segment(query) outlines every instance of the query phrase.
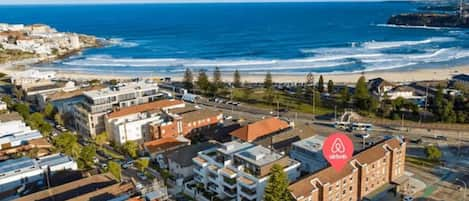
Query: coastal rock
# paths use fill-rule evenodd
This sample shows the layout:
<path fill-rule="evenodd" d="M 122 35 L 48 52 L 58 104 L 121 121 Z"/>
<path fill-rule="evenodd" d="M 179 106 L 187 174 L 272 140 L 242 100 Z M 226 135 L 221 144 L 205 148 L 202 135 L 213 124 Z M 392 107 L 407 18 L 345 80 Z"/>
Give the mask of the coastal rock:
<path fill-rule="evenodd" d="M 426 13 L 409 13 L 407 14 L 401 14 L 392 16 L 388 21 L 387 24 L 403 26 L 415 26 L 436 27 L 469 27 L 468 19 L 465 17 L 460 17 L 459 15 L 453 14 Z"/>
<path fill-rule="evenodd" d="M 78 52 L 88 48 L 100 47 L 103 44 L 95 36 L 73 33 L 58 32 L 57 30 L 47 25 L 39 24 L 28 25 L 16 24 L 8 24 L 0 23 L 0 64 L 10 63 L 13 64 L 19 61 L 26 61 L 44 62 L 62 58 Z"/>

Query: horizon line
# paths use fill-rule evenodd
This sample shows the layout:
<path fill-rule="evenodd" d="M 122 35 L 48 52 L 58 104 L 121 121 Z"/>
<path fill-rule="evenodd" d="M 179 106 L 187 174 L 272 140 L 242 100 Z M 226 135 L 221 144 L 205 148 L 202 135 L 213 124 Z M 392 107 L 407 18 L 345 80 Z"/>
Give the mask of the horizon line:
<path fill-rule="evenodd" d="M 355 2 L 359 3 L 374 2 L 410 2 L 414 0 L 251 0 L 233 0 L 225 1 L 203 0 L 181 0 L 173 1 L 169 0 L 155 1 L 149 0 L 133 1 L 123 0 L 121 1 L 110 1 L 102 2 L 104 1 L 90 2 L 73 1 L 65 2 L 27 2 L 23 3 L 13 2 L 0 2 L 0 6 L 5 6 L 12 5 L 10 6 L 45 5 L 114 5 L 137 4 L 219 4 L 242 3 L 351 3 Z"/>

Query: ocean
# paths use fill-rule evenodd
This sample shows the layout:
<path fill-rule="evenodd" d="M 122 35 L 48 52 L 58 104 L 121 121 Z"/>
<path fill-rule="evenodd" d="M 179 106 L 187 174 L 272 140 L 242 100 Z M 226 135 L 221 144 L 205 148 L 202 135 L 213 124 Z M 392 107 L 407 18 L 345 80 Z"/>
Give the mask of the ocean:
<path fill-rule="evenodd" d="M 61 61 L 37 66 L 38 68 L 101 74 L 116 74 L 141 76 L 158 75 L 170 76 L 182 74 L 187 67 L 195 71 L 202 69 L 212 71 L 217 65 L 223 72 L 230 73 L 237 69 L 246 74 L 263 74 L 267 71 L 277 74 L 305 74 L 309 72 L 325 74 L 375 71 L 380 70 L 426 68 L 444 68 L 455 65 L 469 63 L 469 31 L 465 29 L 451 28 L 416 28 L 387 26 L 386 21 L 390 15 L 407 12 L 416 12 L 419 5 L 407 2 L 369 2 L 365 3 L 347 2 L 338 3 L 239 3 L 217 4 L 142 4 L 94 5 L 0 6 L 0 22 L 13 23 L 44 23 L 63 31 L 83 33 L 111 40 L 111 44 L 102 48 L 90 49 Z"/>

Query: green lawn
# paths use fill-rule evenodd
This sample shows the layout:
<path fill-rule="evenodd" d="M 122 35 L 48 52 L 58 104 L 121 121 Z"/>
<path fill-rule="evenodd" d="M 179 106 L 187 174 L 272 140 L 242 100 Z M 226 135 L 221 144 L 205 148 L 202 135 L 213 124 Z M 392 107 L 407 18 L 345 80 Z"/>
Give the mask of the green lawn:
<path fill-rule="evenodd" d="M 406 156 L 406 162 L 412 163 L 412 164 L 424 166 L 429 167 L 433 167 L 439 165 L 439 162 L 429 160 L 425 158 L 414 157 L 410 156 Z"/>
<path fill-rule="evenodd" d="M 267 109 L 271 109 L 275 110 L 277 106 L 277 100 L 280 108 L 284 108 L 290 111 L 294 111 L 306 113 L 313 113 L 313 108 L 312 104 L 303 99 L 299 99 L 293 95 L 288 94 L 282 91 L 275 91 L 273 102 L 267 102 L 266 98 L 265 89 L 253 89 L 247 97 L 244 90 L 239 88 L 233 90 L 233 99 L 254 106 Z M 334 111 L 326 107 L 316 106 L 316 115 L 321 115 L 331 113 Z"/>
<path fill-rule="evenodd" d="M 126 158 L 123 155 L 117 154 L 105 148 L 97 148 L 102 151 L 108 155 L 114 158 L 115 159 L 119 159 L 123 160 Z"/>

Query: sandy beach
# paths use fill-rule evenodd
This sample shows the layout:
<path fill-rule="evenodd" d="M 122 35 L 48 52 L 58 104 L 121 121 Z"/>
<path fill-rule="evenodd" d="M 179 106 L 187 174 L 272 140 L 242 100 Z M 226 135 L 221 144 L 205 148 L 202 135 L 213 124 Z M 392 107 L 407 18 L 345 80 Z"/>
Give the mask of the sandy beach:
<path fill-rule="evenodd" d="M 469 65 L 463 65 L 463 66 L 436 68 L 410 70 L 406 69 L 397 69 L 385 71 L 373 71 L 361 73 L 326 74 L 323 75 L 325 81 L 332 80 L 336 83 L 355 83 L 361 75 L 365 75 L 367 79 L 370 79 L 380 77 L 392 82 L 410 82 L 428 80 L 444 80 L 451 79 L 452 76 L 458 74 L 469 74 Z M 95 79 L 106 80 L 115 79 L 122 80 L 136 78 L 136 76 L 128 75 L 93 74 L 89 74 L 81 72 L 65 71 L 57 71 L 57 78 L 80 80 L 88 80 Z M 306 75 L 277 75 L 273 74 L 273 78 L 274 82 L 282 83 L 293 82 L 304 82 L 306 79 Z M 252 75 L 246 75 L 241 72 L 241 77 L 243 82 L 263 82 L 265 77 L 266 76 L 260 74 Z M 8 74 L 17 71 L 15 68 L 4 65 L 0 65 L 0 71 Z M 224 74 L 222 78 L 227 82 L 232 82 L 232 74 Z M 182 81 L 182 75 L 171 76 L 172 81 Z M 160 78 L 165 76 L 159 76 L 154 73 L 152 78 Z M 320 74 L 315 74 L 316 82 Z M 196 72 L 193 72 L 195 77 L 196 80 Z M 208 73 L 209 78 L 212 73 Z M 146 79 L 151 77 L 142 77 Z"/>
<path fill-rule="evenodd" d="M 453 75 L 462 73 L 469 74 L 469 65 L 465 65 L 451 68 L 446 67 L 442 69 L 432 68 L 428 69 L 408 70 L 379 71 L 365 72 L 364 74 L 367 79 L 381 77 L 389 81 L 396 82 L 408 82 L 428 80 L 443 80 L 450 79 Z M 124 79 L 135 78 L 135 76 L 112 75 L 90 74 L 75 72 L 59 71 L 57 76 L 61 78 L 74 79 Z M 345 73 L 343 74 L 327 74 L 323 75 L 325 81 L 332 79 L 336 83 L 355 83 L 362 74 L 363 73 Z M 306 79 L 306 74 L 304 75 L 273 75 L 274 82 L 304 82 Z M 264 75 L 244 75 L 241 73 L 243 82 L 264 82 Z M 230 82 L 232 77 L 231 73 L 223 76 L 224 81 Z M 173 80 L 178 81 L 182 80 L 181 75 L 171 77 Z M 320 74 L 316 74 L 316 81 Z M 153 78 L 159 78 L 157 74 Z"/>

